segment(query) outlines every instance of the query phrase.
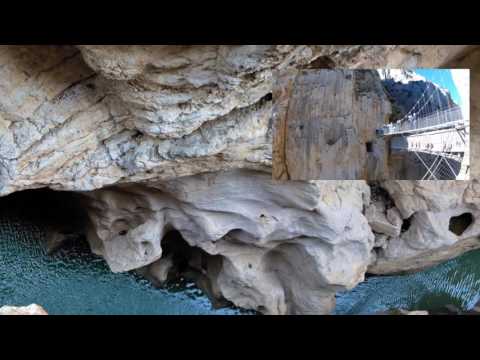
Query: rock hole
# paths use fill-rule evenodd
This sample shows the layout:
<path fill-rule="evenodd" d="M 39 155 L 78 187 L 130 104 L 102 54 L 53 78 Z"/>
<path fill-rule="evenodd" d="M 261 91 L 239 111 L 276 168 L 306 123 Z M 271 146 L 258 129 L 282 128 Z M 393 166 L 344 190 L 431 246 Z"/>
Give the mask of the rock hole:
<path fill-rule="evenodd" d="M 381 185 L 379 181 L 369 181 L 368 183 L 370 187 L 371 193 L 371 201 L 373 202 L 377 201 L 381 201 L 385 203 L 386 209 L 389 209 L 395 206 L 395 204 L 393 200 L 387 190 L 384 189 Z"/>
<path fill-rule="evenodd" d="M 407 231 L 410 228 L 413 215 L 403 221 L 401 228 L 401 233 L 403 233 Z"/>
<path fill-rule="evenodd" d="M 84 241 L 88 222 L 88 216 L 86 210 L 86 204 L 84 196 L 76 192 L 62 191 L 56 191 L 46 188 L 27 190 L 14 193 L 0 199 L 0 212 L 4 212 L 10 216 L 24 220 L 41 229 L 44 234 L 44 245 L 48 252 L 51 253 L 64 247 L 68 244 L 72 244 Z"/>
<path fill-rule="evenodd" d="M 134 139 L 142 138 L 144 134 L 140 131 L 136 131 L 132 137 Z"/>
<path fill-rule="evenodd" d="M 182 279 L 195 282 L 196 284 L 210 299 L 214 308 L 219 308 L 232 305 L 215 290 L 212 284 L 212 280 L 222 267 L 223 261 L 222 256 L 209 254 L 200 248 L 189 245 L 178 230 L 172 230 L 165 235 L 161 242 L 162 252 L 162 257 L 171 257 L 173 262 L 173 266 L 170 272 L 169 278 L 174 282 Z"/>
<path fill-rule="evenodd" d="M 470 213 L 464 213 L 458 216 L 451 217 L 449 223 L 449 231 L 450 231 L 458 236 L 461 236 L 465 231 L 473 222 L 473 215 Z"/>
<path fill-rule="evenodd" d="M 315 69 L 332 69 L 335 67 L 335 63 L 330 57 L 326 56 L 320 56 L 309 64 L 306 68 Z"/>
<path fill-rule="evenodd" d="M 163 238 L 161 242 L 162 252 L 162 257 L 172 256 L 177 272 L 182 273 L 187 269 L 189 260 L 192 254 L 192 248 L 184 239 L 179 231 L 174 230 L 167 233 Z"/>
<path fill-rule="evenodd" d="M 367 153 L 372 153 L 373 151 L 373 142 L 366 142 L 366 149 Z"/>
<path fill-rule="evenodd" d="M 127 235 L 128 231 L 129 230 L 123 230 L 118 233 L 119 236 L 123 236 Z"/>

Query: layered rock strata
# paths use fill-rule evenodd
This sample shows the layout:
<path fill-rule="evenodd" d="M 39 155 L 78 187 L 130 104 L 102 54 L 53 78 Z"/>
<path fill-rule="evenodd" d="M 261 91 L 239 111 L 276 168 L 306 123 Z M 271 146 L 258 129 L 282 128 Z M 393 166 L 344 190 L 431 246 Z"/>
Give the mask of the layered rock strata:
<path fill-rule="evenodd" d="M 388 273 L 416 269 L 478 246 L 478 181 L 433 183 L 387 181 L 373 185 L 364 181 L 312 182 L 276 182 L 271 180 L 271 97 L 273 72 L 284 68 L 323 67 L 374 68 L 383 67 L 444 66 L 472 68 L 472 96 L 479 90 L 479 51 L 469 46 L 276 46 L 272 45 L 216 46 L 85 46 L 0 46 L 0 194 L 45 187 L 82 192 L 89 215 L 88 239 L 94 252 L 103 255 L 113 270 L 150 269 L 164 279 L 168 264 L 162 265 L 162 238 L 171 231 L 177 230 L 189 245 L 199 249 L 206 259 L 204 271 L 212 292 L 236 305 L 269 314 L 328 313 L 334 308 L 334 292 L 352 288 L 363 279 L 365 272 Z M 472 159 L 477 152 L 478 108 L 472 101 Z M 472 179 L 480 171 L 472 160 Z"/>

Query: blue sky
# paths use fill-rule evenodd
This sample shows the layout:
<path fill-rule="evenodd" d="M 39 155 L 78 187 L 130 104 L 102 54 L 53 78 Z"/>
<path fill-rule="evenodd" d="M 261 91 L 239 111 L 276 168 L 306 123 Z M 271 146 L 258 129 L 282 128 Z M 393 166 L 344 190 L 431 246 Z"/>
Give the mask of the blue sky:
<path fill-rule="evenodd" d="M 437 85 L 441 86 L 442 88 L 446 88 L 450 93 L 454 102 L 458 105 L 460 105 L 461 101 L 459 93 L 453 81 L 450 70 L 446 69 L 415 69 L 415 73 L 419 75 L 424 77 Z"/>

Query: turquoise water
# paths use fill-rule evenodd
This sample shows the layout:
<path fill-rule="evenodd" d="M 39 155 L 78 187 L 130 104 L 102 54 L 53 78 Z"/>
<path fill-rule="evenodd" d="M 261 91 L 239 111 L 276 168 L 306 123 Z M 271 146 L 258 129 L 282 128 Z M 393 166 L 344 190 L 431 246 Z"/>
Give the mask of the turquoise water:
<path fill-rule="evenodd" d="M 65 247 L 53 255 L 48 255 L 43 245 L 44 237 L 44 224 L 51 216 L 43 206 L 47 204 L 53 214 L 72 214 L 70 209 L 62 209 L 62 205 L 73 203 L 72 199 L 60 198 L 56 203 L 53 198 L 42 197 L 50 194 L 40 193 L 41 197 L 32 197 L 31 193 L 0 201 L 0 305 L 27 305 L 34 303 L 41 305 L 51 314 L 210 314 L 226 315 L 248 314 L 248 312 L 233 308 L 213 309 L 209 300 L 200 290 L 191 283 L 173 285 L 167 289 L 157 289 L 146 280 L 133 273 L 113 274 L 103 259 L 91 254 L 86 242 L 76 242 Z M 426 310 L 435 310 L 449 304 L 468 310 L 480 299 L 480 250 L 470 252 L 435 267 L 415 274 L 399 276 L 371 277 L 351 291 L 338 294 L 335 314 L 371 314 L 391 309 Z"/>
<path fill-rule="evenodd" d="M 369 278 L 351 291 L 338 294 L 337 299 L 336 314 L 368 314 L 395 309 L 436 311 L 449 304 L 464 310 L 470 310 L 480 299 L 480 250 L 475 250 L 464 254 L 456 258 L 421 272 L 407 275 L 397 276 L 373 277 Z"/>
<path fill-rule="evenodd" d="M 232 315 L 243 313 L 238 309 L 228 308 L 213 310 L 208 298 L 191 283 L 180 286 L 172 287 L 168 290 L 154 288 L 149 282 L 132 273 L 112 274 L 104 260 L 90 253 L 86 243 L 77 243 L 52 255 L 47 255 L 42 243 L 44 234 L 41 228 L 33 223 L 0 213 L 0 305 L 12 305 L 21 306 L 36 303 L 44 307 L 49 314 L 168 314 L 183 314 L 187 315 L 202 314 Z"/>

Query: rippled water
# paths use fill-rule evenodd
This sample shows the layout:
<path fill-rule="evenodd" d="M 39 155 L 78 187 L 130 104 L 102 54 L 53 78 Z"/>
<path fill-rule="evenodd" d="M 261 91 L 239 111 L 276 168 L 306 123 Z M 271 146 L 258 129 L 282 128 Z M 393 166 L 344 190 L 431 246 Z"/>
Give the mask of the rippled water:
<path fill-rule="evenodd" d="M 28 305 L 32 303 L 40 304 L 51 314 L 247 314 L 247 312 L 232 308 L 214 310 L 208 298 L 192 284 L 173 286 L 167 290 L 155 288 L 146 280 L 133 273 L 113 274 L 103 259 L 91 254 L 87 244 L 79 242 L 61 250 L 54 255 L 47 255 L 42 243 L 45 235 L 42 226 L 42 221 L 31 221 L 11 213 L 17 213 L 11 209 L 12 203 L 2 200 L 0 207 L 0 305 Z M 370 314 L 391 309 L 436 310 L 450 303 L 468 311 L 480 298 L 480 250 L 470 252 L 450 261 L 419 273 L 400 276 L 371 277 L 351 291 L 338 294 L 335 314 Z M 43 210 L 34 209 L 33 213 L 45 213 Z M 50 203 L 36 199 L 33 203 Z"/>
<path fill-rule="evenodd" d="M 470 310 L 480 299 L 480 250 L 475 250 L 424 271 L 412 274 L 399 276 L 371 277 L 351 291 L 338 294 L 337 301 L 336 314 L 371 314 L 392 309 L 421 310 L 435 311 L 440 309 L 446 305 L 451 304 L 464 310 Z"/>
<path fill-rule="evenodd" d="M 39 226 L 24 220 L 0 213 L 0 305 L 13 305 L 20 306 L 36 303 L 44 307 L 49 314 L 220 314 L 224 315 L 241 314 L 240 310 L 230 308 L 214 310 L 209 300 L 192 283 L 167 290 L 154 288 L 149 282 L 132 273 L 112 274 L 104 260 L 90 253 L 87 245 L 82 243 L 76 244 L 53 255 L 47 255 L 42 243 L 44 234 Z"/>

